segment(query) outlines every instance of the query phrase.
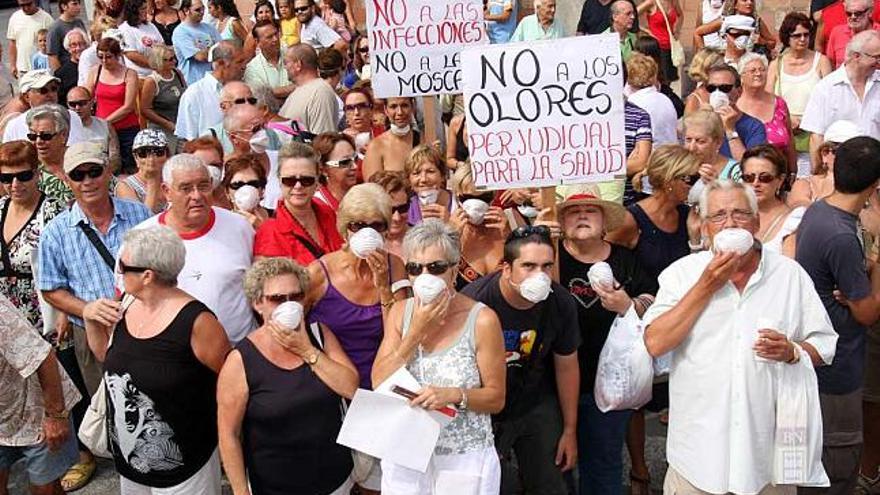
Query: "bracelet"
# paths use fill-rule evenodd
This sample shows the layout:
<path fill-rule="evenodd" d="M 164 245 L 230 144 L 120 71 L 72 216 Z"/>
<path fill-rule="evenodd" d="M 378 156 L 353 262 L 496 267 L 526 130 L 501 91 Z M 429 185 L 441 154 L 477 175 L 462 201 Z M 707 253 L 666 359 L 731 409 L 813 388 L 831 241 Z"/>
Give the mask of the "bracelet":
<path fill-rule="evenodd" d="M 793 358 L 785 362 L 788 364 L 795 364 L 799 362 L 800 358 L 800 353 L 798 350 L 798 345 L 793 342 L 791 342 L 793 353 Z"/>
<path fill-rule="evenodd" d="M 467 394 L 465 388 L 461 387 L 459 387 L 461 398 L 457 408 L 459 411 L 463 411 L 467 409 L 468 403 L 468 399 Z"/>

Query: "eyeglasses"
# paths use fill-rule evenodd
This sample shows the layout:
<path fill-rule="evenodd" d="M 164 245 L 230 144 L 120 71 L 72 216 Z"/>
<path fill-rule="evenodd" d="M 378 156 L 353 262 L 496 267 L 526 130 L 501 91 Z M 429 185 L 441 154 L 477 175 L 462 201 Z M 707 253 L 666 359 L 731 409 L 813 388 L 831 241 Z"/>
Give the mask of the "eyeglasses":
<path fill-rule="evenodd" d="M 709 93 L 711 93 L 717 90 L 723 93 L 729 93 L 735 88 L 734 84 L 721 84 L 717 85 L 713 84 L 706 84 L 706 88 Z"/>
<path fill-rule="evenodd" d="M 794 39 L 807 39 L 811 36 L 809 32 L 805 32 L 803 33 L 793 33 L 789 35 L 789 38 Z"/>
<path fill-rule="evenodd" d="M 453 265 L 451 262 L 440 260 L 435 261 L 423 264 L 414 262 L 407 262 L 405 265 L 405 270 L 409 276 L 416 277 L 422 274 L 426 268 L 429 274 L 437 276 L 441 275 L 447 272 Z"/>
<path fill-rule="evenodd" d="M 81 182 L 88 176 L 89 178 L 96 179 L 102 175 L 104 171 L 104 167 L 100 166 L 94 166 L 85 170 L 78 168 L 68 173 L 68 177 L 75 182 Z"/>
<path fill-rule="evenodd" d="M 290 176 L 286 177 L 281 177 L 280 180 L 283 185 L 291 188 L 295 187 L 298 182 L 300 184 L 305 188 L 311 187 L 315 185 L 317 181 L 317 177 L 313 176 Z"/>
<path fill-rule="evenodd" d="M 373 105 L 368 102 L 360 102 L 362 103 L 349 104 L 344 106 L 343 108 L 345 112 L 351 112 L 372 109 Z"/>
<path fill-rule="evenodd" d="M 864 16 L 868 11 L 870 9 L 862 9 L 864 10 L 856 11 L 845 11 L 845 14 L 847 18 L 860 18 Z"/>
<path fill-rule="evenodd" d="M 253 187 L 257 189 L 261 189 L 265 187 L 268 181 L 261 179 L 254 179 L 256 180 L 244 181 L 234 181 L 229 183 L 229 188 L 233 190 L 237 190 L 247 185 Z"/>
<path fill-rule="evenodd" d="M 689 186 L 693 186 L 697 182 L 700 180 L 701 176 L 698 174 L 692 174 L 690 175 L 685 175 L 676 177 L 676 179 L 681 181 L 685 183 L 685 184 Z"/>
<path fill-rule="evenodd" d="M 742 224 L 750 221 L 754 218 L 754 214 L 748 210 L 735 209 L 730 212 L 722 210 L 706 217 L 708 221 L 715 224 L 721 224 L 725 222 L 729 216 L 736 223 Z"/>
<path fill-rule="evenodd" d="M 381 233 L 387 231 L 387 223 L 383 221 L 372 222 L 352 221 L 347 224 L 347 228 L 350 232 L 354 233 L 359 231 L 365 228 L 371 228 L 376 231 Z"/>
<path fill-rule="evenodd" d="M 243 98 L 238 98 L 231 101 L 235 105 L 240 105 L 244 104 L 255 105 L 257 104 L 257 98 L 253 97 L 247 97 Z"/>
<path fill-rule="evenodd" d="M 137 157 L 144 159 L 151 155 L 157 157 L 167 156 L 167 149 L 163 147 L 144 147 L 136 150 L 134 152 Z"/>
<path fill-rule="evenodd" d="M 831 155 L 836 155 L 837 149 L 838 149 L 840 145 L 838 144 L 831 144 L 830 142 L 826 142 L 821 149 L 822 149 L 822 153 L 825 153 Z"/>
<path fill-rule="evenodd" d="M 875 62 L 879 59 L 880 59 L 880 54 L 875 54 L 877 55 L 867 53 L 865 52 L 859 52 L 860 55 L 872 58 Z"/>
<path fill-rule="evenodd" d="M 38 138 L 43 141 L 50 141 L 60 133 L 41 132 L 37 133 L 27 133 L 26 136 L 30 142 L 36 142 Z"/>
<path fill-rule="evenodd" d="M 355 165 L 356 155 L 346 158 L 338 160 L 328 160 L 324 162 L 326 166 L 336 168 L 343 168 L 348 169 Z"/>
<path fill-rule="evenodd" d="M 369 52 L 369 48 L 368 46 L 365 46 L 358 48 L 358 52 L 363 53 L 367 53 Z"/>
<path fill-rule="evenodd" d="M 403 215 L 408 214 L 408 212 L 410 208 L 410 204 L 411 203 L 407 202 L 396 206 L 392 206 L 391 210 L 392 214 L 399 213 L 397 214 Z"/>
<path fill-rule="evenodd" d="M 525 238 L 535 235 L 545 238 L 549 243 L 551 236 L 551 232 L 549 228 L 543 225 L 539 225 L 535 226 L 531 225 L 527 225 L 518 228 L 512 231 L 508 238 L 508 241 Z"/>
<path fill-rule="evenodd" d="M 36 173 L 32 170 L 28 170 L 15 173 L 0 173 L 0 183 L 7 184 L 11 184 L 14 180 L 18 180 L 18 182 L 30 182 L 34 177 Z"/>
<path fill-rule="evenodd" d="M 275 304 L 279 304 L 290 301 L 301 302 L 304 297 L 304 293 L 301 291 L 297 291 L 299 292 L 294 292 L 278 294 L 267 294 L 263 295 L 264 301 L 270 302 Z"/>
<path fill-rule="evenodd" d="M 59 90 L 59 85 L 55 84 L 50 84 L 39 88 L 32 88 L 31 91 L 35 91 L 42 95 L 45 95 L 49 93 L 57 93 Z"/>
<path fill-rule="evenodd" d="M 743 173 L 741 177 L 743 182 L 749 184 L 753 184 L 756 180 L 762 184 L 766 184 L 770 183 L 777 178 L 777 177 L 769 173 L 763 172 L 759 174 L 749 173 Z"/>
<path fill-rule="evenodd" d="M 758 75 L 763 74 L 767 72 L 767 68 L 763 67 L 756 67 L 743 71 L 747 74 L 752 75 Z"/>
<path fill-rule="evenodd" d="M 142 273 L 147 271 L 152 269 L 151 268 L 143 267 L 131 266 L 127 265 L 120 259 L 118 262 L 119 272 L 123 274 L 131 272 L 136 273 Z"/>
<path fill-rule="evenodd" d="M 296 7 L 292 10 L 296 13 L 301 13 L 308 12 L 311 8 L 310 6 L 307 6 L 303 7 Z"/>
<path fill-rule="evenodd" d="M 459 194 L 457 198 L 459 203 L 463 203 L 468 200 L 475 199 L 483 201 L 487 203 L 491 203 L 494 199 L 494 192 L 483 192 L 485 193 L 473 194 Z"/>
<path fill-rule="evenodd" d="M 84 107 L 91 103 L 91 100 L 68 100 L 68 107 L 72 109 L 75 109 L 80 107 Z"/>

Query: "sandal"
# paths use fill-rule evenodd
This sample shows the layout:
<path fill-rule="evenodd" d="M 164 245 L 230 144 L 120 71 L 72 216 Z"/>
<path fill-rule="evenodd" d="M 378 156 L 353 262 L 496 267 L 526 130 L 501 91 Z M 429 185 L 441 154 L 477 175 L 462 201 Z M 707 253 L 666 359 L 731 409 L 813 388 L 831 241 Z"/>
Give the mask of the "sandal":
<path fill-rule="evenodd" d="M 97 466 L 96 462 L 93 458 L 90 462 L 82 462 L 72 465 L 62 477 L 60 481 L 62 488 L 65 492 L 69 492 L 77 490 L 89 483 L 96 471 Z"/>
<path fill-rule="evenodd" d="M 630 474 L 630 495 L 651 495 L 650 480 L 650 476 L 643 478 L 636 475 L 631 471 Z"/>

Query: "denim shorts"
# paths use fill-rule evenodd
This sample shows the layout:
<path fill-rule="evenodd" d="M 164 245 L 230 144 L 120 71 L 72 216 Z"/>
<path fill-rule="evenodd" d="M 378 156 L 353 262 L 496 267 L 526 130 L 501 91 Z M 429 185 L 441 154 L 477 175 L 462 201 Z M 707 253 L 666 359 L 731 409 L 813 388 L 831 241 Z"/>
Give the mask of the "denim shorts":
<path fill-rule="evenodd" d="M 23 458 L 26 464 L 26 470 L 30 484 L 36 486 L 47 485 L 61 478 L 71 466 L 78 461 L 79 456 L 75 430 L 71 424 L 70 429 L 71 433 L 69 437 L 59 449 L 51 452 L 45 443 L 28 446 L 0 446 L 0 470 L 8 471 L 15 462 Z"/>

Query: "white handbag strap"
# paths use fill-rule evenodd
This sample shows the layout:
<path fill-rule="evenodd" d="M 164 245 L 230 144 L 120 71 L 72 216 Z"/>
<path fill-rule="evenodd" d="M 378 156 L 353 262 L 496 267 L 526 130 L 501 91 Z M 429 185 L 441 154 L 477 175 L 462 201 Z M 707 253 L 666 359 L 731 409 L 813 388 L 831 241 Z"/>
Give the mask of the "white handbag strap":
<path fill-rule="evenodd" d="M 667 29 L 667 31 L 670 37 L 670 43 L 675 37 L 673 34 L 666 12 L 662 4 L 662 0 L 654 0 L 660 11 L 663 16 Z"/>

